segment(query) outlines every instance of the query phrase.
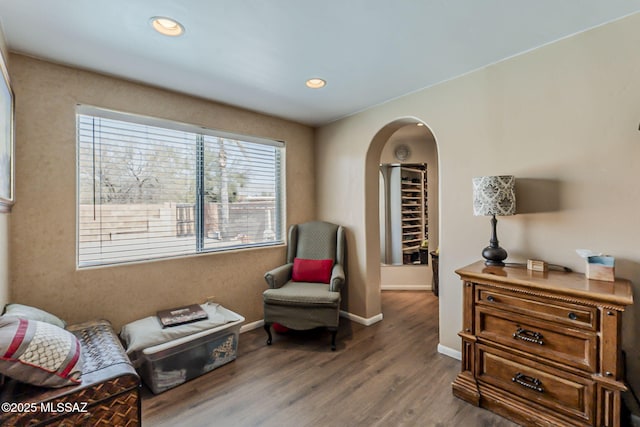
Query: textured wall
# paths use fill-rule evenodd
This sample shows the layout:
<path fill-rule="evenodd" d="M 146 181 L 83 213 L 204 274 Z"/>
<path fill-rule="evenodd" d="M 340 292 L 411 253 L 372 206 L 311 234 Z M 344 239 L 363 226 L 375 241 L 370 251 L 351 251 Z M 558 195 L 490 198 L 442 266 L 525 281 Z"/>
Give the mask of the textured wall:
<path fill-rule="evenodd" d="M 490 66 L 461 77 L 384 104 L 320 128 L 317 132 L 316 154 L 318 217 L 342 223 L 352 230 L 352 246 L 360 249 L 349 253 L 350 278 L 349 303 L 361 316 L 372 317 L 380 312 L 378 221 L 378 186 L 377 163 L 388 134 L 408 119 L 426 122 L 436 137 L 440 162 L 440 344 L 457 350 L 461 343 L 457 336 L 461 323 L 461 284 L 454 270 L 479 259 L 482 248 L 489 242 L 489 218 L 472 216 L 472 176 L 510 174 L 517 176 L 518 215 L 499 219 L 497 235 L 513 261 L 539 258 L 584 272 L 585 265 L 575 252 L 575 248 L 588 248 L 609 253 L 617 258 L 616 275 L 633 280 L 636 293 L 640 287 L 640 216 L 640 170 L 636 164 L 640 156 L 640 77 L 640 56 L 635 53 L 640 43 L 640 13 L 623 19 Z M 625 312 L 623 333 L 629 360 L 629 377 L 636 391 L 640 393 L 640 311 L 631 307 Z M 335 209 L 348 204 L 349 209 Z"/>
<path fill-rule="evenodd" d="M 2 214 L 0 212 L 0 313 L 4 306 L 10 300 L 9 257 L 9 232 L 10 214 L 6 213 Z M 0 26 L 0 51 L 7 62 L 8 60 L 8 56 L 3 32 Z"/>
<path fill-rule="evenodd" d="M 9 263 L 9 226 L 11 215 L 6 213 L 4 214 L 0 214 L 0 312 L 1 312 L 5 304 L 9 302 L 10 298 L 10 286 Z"/>
<path fill-rule="evenodd" d="M 285 257 L 285 247 L 248 250 L 110 267 L 76 270 L 76 169 L 75 107 L 78 103 L 194 124 L 222 130 L 283 140 L 286 144 L 287 223 L 294 223 L 313 219 L 315 214 L 313 147 L 313 129 L 299 124 L 138 84 L 12 54 L 11 59 L 11 74 L 16 95 L 16 128 L 17 146 L 16 169 L 16 204 L 12 213 L 10 235 L 12 300 L 41 307 L 73 322 L 99 317 L 110 319 L 117 328 L 129 321 L 152 314 L 159 309 L 195 302 L 202 302 L 209 296 L 252 321 L 262 319 L 261 293 L 267 287 L 262 277 L 265 271 L 282 263 Z"/>

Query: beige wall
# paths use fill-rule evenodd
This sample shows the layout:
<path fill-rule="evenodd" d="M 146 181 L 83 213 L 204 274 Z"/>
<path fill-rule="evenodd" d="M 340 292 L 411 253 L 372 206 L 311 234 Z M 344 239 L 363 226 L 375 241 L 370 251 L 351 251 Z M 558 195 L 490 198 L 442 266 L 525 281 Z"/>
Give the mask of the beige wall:
<path fill-rule="evenodd" d="M 318 129 L 316 151 L 318 217 L 342 223 L 351 229 L 349 259 L 350 285 L 348 303 L 354 313 L 369 319 L 380 312 L 379 271 L 377 162 L 388 135 L 405 122 L 419 120 L 428 124 L 436 138 L 440 163 L 440 344 L 458 350 L 461 342 L 457 336 L 461 323 L 461 284 L 454 270 L 479 259 L 481 250 L 489 241 L 489 219 L 472 215 L 472 176 L 513 173 L 517 178 L 518 216 L 499 218 L 498 233 L 501 245 L 509 251 L 509 262 L 537 258 L 585 272 L 582 260 L 575 254 L 575 248 L 589 248 L 616 256 L 616 274 L 632 280 L 636 291 L 640 288 L 640 220 L 640 193 L 638 160 L 640 156 L 640 56 L 636 53 L 640 42 L 640 13 L 381 105 Z M 629 309 L 624 315 L 624 337 L 630 365 L 629 377 L 636 391 L 640 391 L 640 310 Z"/>
<path fill-rule="evenodd" d="M 0 314 L 2 311 L 5 304 L 9 302 L 10 298 L 9 262 L 9 233 L 10 213 L 0 213 Z M 8 62 L 8 58 L 4 36 L 1 26 L 0 27 L 0 51 L 7 62 Z"/>
<path fill-rule="evenodd" d="M 313 147 L 314 132 L 312 128 L 275 118 L 105 76 L 53 64 L 14 54 L 11 58 L 10 70 L 16 96 L 16 199 L 11 220 L 11 269 L 12 299 L 17 302 L 38 306 L 73 322 L 102 317 L 111 320 L 118 329 L 125 322 L 155 313 L 159 309 L 203 301 L 209 296 L 253 322 L 262 318 L 261 294 L 266 287 L 263 278 L 264 272 L 282 263 L 286 257 L 284 247 L 268 248 L 77 271 L 75 263 L 76 223 L 76 173 L 75 107 L 77 103 L 179 121 L 237 133 L 273 138 L 286 142 L 287 223 L 294 223 L 314 219 L 315 213 Z"/>
<path fill-rule="evenodd" d="M 433 153 L 432 145 L 435 144 L 433 136 L 426 126 L 419 126 L 412 124 L 403 127 L 394 132 L 386 142 L 382 150 L 380 158 L 380 163 L 398 164 L 409 163 L 426 163 L 432 161 Z M 409 157 L 404 161 L 400 161 L 395 158 L 395 149 L 401 145 L 405 145 L 409 147 L 410 151 Z"/>

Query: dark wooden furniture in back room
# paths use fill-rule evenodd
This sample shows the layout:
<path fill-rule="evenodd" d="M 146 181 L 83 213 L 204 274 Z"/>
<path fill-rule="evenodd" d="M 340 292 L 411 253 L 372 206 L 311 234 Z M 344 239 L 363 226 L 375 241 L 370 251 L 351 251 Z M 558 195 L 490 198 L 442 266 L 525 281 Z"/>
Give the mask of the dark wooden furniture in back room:
<path fill-rule="evenodd" d="M 633 303 L 630 281 L 618 279 L 614 282 L 590 280 L 581 274 L 554 271 L 536 272 L 520 267 L 486 267 L 481 261 L 455 271 L 463 280 L 463 327 L 459 334 L 462 339 L 462 368 L 452 385 L 454 395 L 475 405 L 484 407 L 524 425 L 547 426 L 620 426 L 621 392 L 625 390 L 621 359 L 621 319 L 625 306 Z"/>

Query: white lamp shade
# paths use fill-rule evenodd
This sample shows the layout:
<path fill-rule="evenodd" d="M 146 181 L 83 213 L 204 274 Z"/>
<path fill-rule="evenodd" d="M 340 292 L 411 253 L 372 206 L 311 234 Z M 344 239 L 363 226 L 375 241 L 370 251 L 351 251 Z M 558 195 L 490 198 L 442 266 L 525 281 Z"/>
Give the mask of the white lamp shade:
<path fill-rule="evenodd" d="M 487 176 L 473 178 L 473 207 L 475 216 L 488 216 L 492 215 L 501 216 L 514 215 L 516 211 L 515 182 L 515 176 Z"/>

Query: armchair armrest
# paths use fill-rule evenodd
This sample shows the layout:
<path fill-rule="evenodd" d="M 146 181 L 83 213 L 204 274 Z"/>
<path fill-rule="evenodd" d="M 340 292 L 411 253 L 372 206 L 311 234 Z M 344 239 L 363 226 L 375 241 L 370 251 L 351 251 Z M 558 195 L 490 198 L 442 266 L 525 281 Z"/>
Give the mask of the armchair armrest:
<path fill-rule="evenodd" d="M 265 273 L 264 277 L 270 289 L 274 289 L 279 288 L 285 284 L 286 282 L 290 280 L 293 266 L 293 263 L 290 263 L 277 267 Z"/>
<path fill-rule="evenodd" d="M 331 279 L 330 280 L 330 291 L 335 292 L 340 292 L 341 289 L 345 281 L 345 275 L 344 270 L 342 265 L 337 264 L 333 266 Z"/>

